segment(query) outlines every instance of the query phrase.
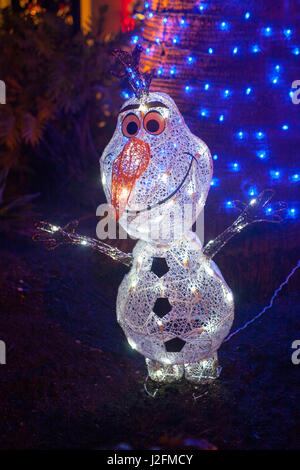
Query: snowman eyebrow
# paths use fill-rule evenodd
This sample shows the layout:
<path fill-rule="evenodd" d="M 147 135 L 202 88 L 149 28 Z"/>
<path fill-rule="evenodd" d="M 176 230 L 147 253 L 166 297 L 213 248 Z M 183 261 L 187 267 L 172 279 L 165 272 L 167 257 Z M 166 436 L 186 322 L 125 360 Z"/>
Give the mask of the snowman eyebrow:
<path fill-rule="evenodd" d="M 145 105 L 148 109 L 151 108 L 156 107 L 160 107 L 168 109 L 168 107 L 163 103 L 158 101 L 154 101 L 152 102 L 146 103 Z M 140 105 L 141 104 L 131 104 L 129 105 L 128 105 L 119 111 L 119 114 L 129 110 L 138 109 L 139 109 Z"/>

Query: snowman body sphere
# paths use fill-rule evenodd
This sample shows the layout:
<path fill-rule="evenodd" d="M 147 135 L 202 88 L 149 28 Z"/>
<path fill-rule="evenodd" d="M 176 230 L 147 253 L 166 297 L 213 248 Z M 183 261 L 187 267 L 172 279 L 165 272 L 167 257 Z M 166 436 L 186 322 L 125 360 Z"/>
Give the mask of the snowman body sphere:
<path fill-rule="evenodd" d="M 114 135 L 104 151 L 100 161 L 105 193 L 108 201 L 114 207 L 116 217 L 123 229 L 138 240 L 133 252 L 133 262 L 130 272 L 126 275 L 119 288 L 117 300 L 117 318 L 131 346 L 145 356 L 149 375 L 154 381 L 169 382 L 180 379 L 183 375 L 191 382 L 206 382 L 217 377 L 219 373 L 217 351 L 231 327 L 234 315 L 233 296 L 215 263 L 203 254 L 201 242 L 191 230 L 193 224 L 204 207 L 212 176 L 212 160 L 207 144 L 191 133 L 172 98 L 165 93 L 151 92 L 138 97 L 134 96 L 125 102 L 120 111 Z"/>

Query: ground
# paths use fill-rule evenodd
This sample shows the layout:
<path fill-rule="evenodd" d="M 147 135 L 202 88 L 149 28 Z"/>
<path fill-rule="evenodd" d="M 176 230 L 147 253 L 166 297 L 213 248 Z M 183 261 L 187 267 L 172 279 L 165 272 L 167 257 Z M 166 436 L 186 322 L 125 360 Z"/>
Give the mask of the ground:
<path fill-rule="evenodd" d="M 83 247 L 61 247 L 50 253 L 26 236 L 9 236 L 2 234 L 0 246 L 0 305 L 1 319 L 0 338 L 7 344 L 7 365 L 0 365 L 0 448 L 5 449 L 104 449 L 130 447 L 135 449 L 196 447 L 202 449 L 299 449 L 297 422 L 300 404 L 297 388 L 299 381 L 299 366 L 293 365 L 291 359 L 291 345 L 299 330 L 299 298 L 296 293 L 297 277 L 291 279 L 289 288 L 284 288 L 271 309 L 255 323 L 223 345 L 219 354 L 222 371 L 220 378 L 210 385 L 194 386 L 184 382 L 159 388 L 153 398 L 156 387 L 151 381 L 147 382 L 148 395 L 145 390 L 146 370 L 142 356 L 131 350 L 116 320 L 115 307 L 117 289 L 126 269 Z M 270 283 L 260 295 L 255 295 L 253 275 L 245 265 L 246 280 L 242 294 L 236 296 L 236 328 L 262 309 L 268 302 L 277 284 Z M 227 281 L 231 286 L 234 278 L 227 269 Z M 288 272 L 283 270 L 279 276 L 283 281 Z M 219 266 L 226 271 L 225 263 L 220 258 Z"/>

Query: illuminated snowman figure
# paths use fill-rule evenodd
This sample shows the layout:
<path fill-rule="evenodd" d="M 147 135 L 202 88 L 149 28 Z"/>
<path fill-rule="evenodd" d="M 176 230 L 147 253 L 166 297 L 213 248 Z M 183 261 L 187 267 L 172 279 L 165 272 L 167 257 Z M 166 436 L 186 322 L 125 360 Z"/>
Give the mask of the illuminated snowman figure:
<path fill-rule="evenodd" d="M 172 98 L 164 93 L 148 92 L 146 80 L 130 64 L 127 68 L 137 81 L 136 95 L 125 102 L 119 113 L 116 129 L 100 160 L 103 185 L 108 202 L 114 207 L 116 218 L 121 226 L 132 236 L 139 239 L 134 249 L 132 266 L 119 287 L 117 302 L 117 318 L 131 346 L 145 356 L 149 375 L 154 381 L 169 382 L 185 376 L 188 381 L 205 382 L 216 378 L 219 373 L 217 351 L 232 325 L 234 314 L 233 296 L 215 263 L 203 253 L 201 242 L 191 230 L 192 226 L 205 204 L 212 176 L 212 159 L 208 147 L 202 140 L 191 133 Z"/>
<path fill-rule="evenodd" d="M 267 205 L 275 192 L 266 190 L 251 199 L 247 205 L 237 200 L 231 204 L 242 212 L 227 229 L 203 248 L 198 238 L 190 229 L 204 207 L 212 176 L 212 159 L 208 148 L 204 142 L 190 132 L 173 100 L 165 93 L 149 92 L 151 74 L 141 74 L 138 67 L 141 49 L 138 45 L 132 54 L 122 51 L 114 51 L 125 68 L 130 82 L 135 92 L 135 96 L 126 101 L 120 110 L 116 129 L 100 160 L 103 185 L 107 199 L 114 209 L 114 214 L 121 227 L 138 240 L 132 254 L 123 252 L 99 240 L 77 234 L 75 230 L 80 221 L 74 220 L 62 228 L 42 221 L 38 225 L 35 240 L 44 241 L 49 250 L 64 243 L 88 246 L 132 268 L 120 285 L 117 300 L 117 318 L 131 346 L 145 356 L 149 376 L 157 382 L 171 382 L 183 377 L 192 382 L 203 383 L 213 380 L 219 375 L 217 352 L 232 325 L 234 314 L 233 295 L 212 258 L 230 239 L 251 224 L 264 221 L 280 222 L 287 206 L 283 201 Z"/>

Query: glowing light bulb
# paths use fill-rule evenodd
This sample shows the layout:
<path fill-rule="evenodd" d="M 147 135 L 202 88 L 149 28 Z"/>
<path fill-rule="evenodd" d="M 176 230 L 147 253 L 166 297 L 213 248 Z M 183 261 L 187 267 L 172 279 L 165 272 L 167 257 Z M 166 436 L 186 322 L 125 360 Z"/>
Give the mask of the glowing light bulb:
<path fill-rule="evenodd" d="M 255 53 L 259 53 L 261 50 L 259 46 L 257 45 L 253 45 L 252 48 L 252 52 Z"/>
<path fill-rule="evenodd" d="M 264 151 L 259 151 L 258 150 L 257 155 L 260 159 L 262 159 L 266 158 L 266 152 Z"/>
<path fill-rule="evenodd" d="M 226 31 L 229 29 L 229 23 L 223 20 L 220 24 L 220 28 L 221 30 Z"/>
<path fill-rule="evenodd" d="M 256 138 L 260 140 L 261 139 L 264 137 L 264 133 L 261 131 L 257 131 L 255 135 L 256 135 Z"/>
<path fill-rule="evenodd" d="M 283 33 L 288 40 L 290 38 L 292 34 L 292 30 L 289 28 L 287 28 L 283 30 Z"/>
<path fill-rule="evenodd" d="M 206 271 L 209 275 L 213 276 L 214 275 L 214 271 L 212 269 L 209 265 L 206 265 L 205 268 Z"/>
<path fill-rule="evenodd" d="M 136 344 L 131 338 L 127 338 L 127 340 L 129 344 L 132 349 L 136 349 L 137 345 Z"/>
<path fill-rule="evenodd" d="M 141 103 L 139 107 L 139 111 L 145 113 L 147 110 L 148 109 L 144 103 Z"/>
<path fill-rule="evenodd" d="M 272 29 L 269 25 L 268 27 L 263 28 L 263 32 L 264 36 L 269 37 L 272 35 Z"/>
<path fill-rule="evenodd" d="M 81 243 L 83 245 L 87 245 L 87 241 L 86 240 L 82 240 Z"/>
<path fill-rule="evenodd" d="M 296 214 L 296 209 L 294 208 L 290 208 L 288 212 L 290 216 L 294 217 Z"/>
<path fill-rule="evenodd" d="M 55 232 L 59 230 L 59 227 L 54 225 L 52 225 L 51 228 L 53 232 Z"/>

